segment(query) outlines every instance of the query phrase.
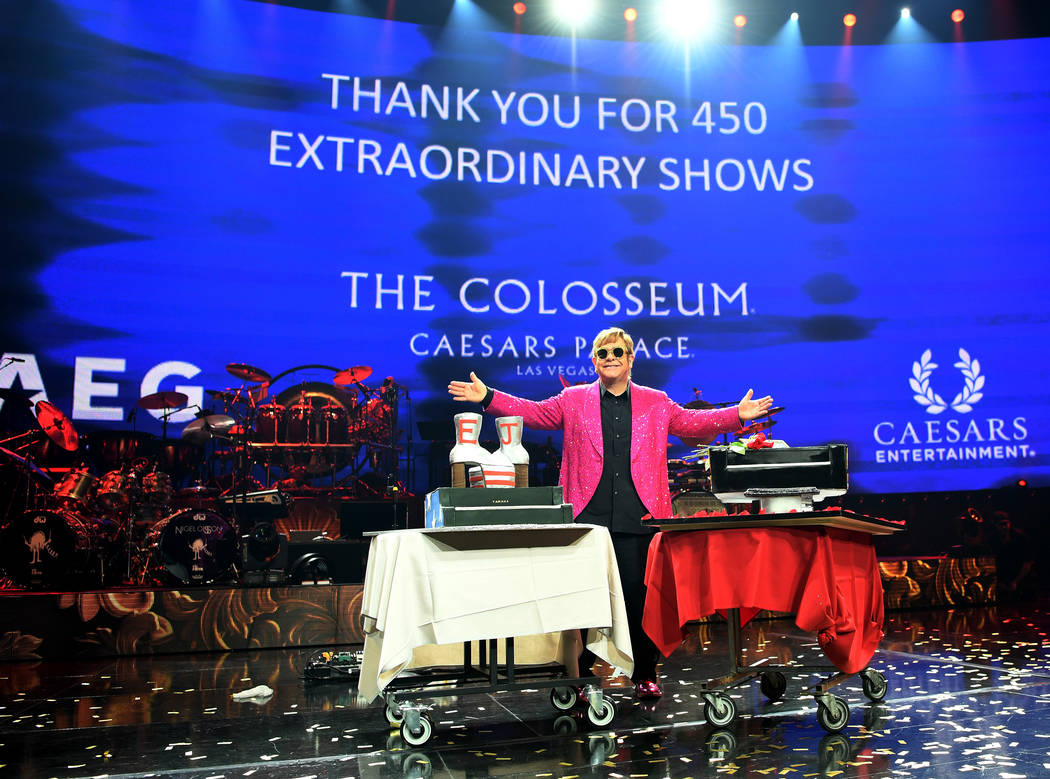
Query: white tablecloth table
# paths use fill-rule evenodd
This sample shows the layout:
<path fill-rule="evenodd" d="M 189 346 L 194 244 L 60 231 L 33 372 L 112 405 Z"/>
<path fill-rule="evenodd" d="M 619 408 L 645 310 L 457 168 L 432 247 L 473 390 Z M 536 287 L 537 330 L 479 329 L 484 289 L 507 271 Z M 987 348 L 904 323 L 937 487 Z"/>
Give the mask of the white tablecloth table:
<path fill-rule="evenodd" d="M 517 638 L 543 634 L 560 639 L 562 631 L 587 629 L 586 646 L 617 670 L 629 675 L 634 666 L 620 580 L 609 533 L 605 528 L 584 524 L 544 525 L 501 525 L 389 531 L 377 534 L 371 541 L 363 591 L 361 610 L 365 639 L 358 694 L 367 701 L 374 700 L 401 671 L 414 665 L 413 658 L 438 657 L 432 650 L 446 648 L 462 655 L 465 641 L 515 637 L 515 662 L 566 662 L 558 640 L 547 643 L 549 657 L 522 657 Z"/>

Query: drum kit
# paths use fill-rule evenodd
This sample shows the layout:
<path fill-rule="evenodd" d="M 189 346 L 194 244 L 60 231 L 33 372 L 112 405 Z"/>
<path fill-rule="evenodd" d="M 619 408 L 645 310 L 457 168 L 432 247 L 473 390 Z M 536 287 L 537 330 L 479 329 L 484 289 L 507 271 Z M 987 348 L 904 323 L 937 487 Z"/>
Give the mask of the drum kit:
<path fill-rule="evenodd" d="M 160 413 L 164 433 L 159 437 L 135 430 L 104 430 L 80 436 L 69 418 L 48 401 L 31 402 L 26 393 L 0 388 L 0 398 L 36 417 L 33 429 L 0 440 L 0 569 L 8 586 L 39 588 L 125 585 L 146 586 L 236 582 L 241 536 L 252 528 L 240 526 L 235 512 L 238 497 L 273 486 L 293 495 L 297 487 L 310 488 L 310 481 L 331 476 L 333 487 L 352 484 L 363 468 L 390 455 L 397 469 L 397 408 L 402 389 L 389 378 L 375 391 L 363 383 L 373 372 L 367 365 L 342 370 L 319 365 L 336 373 L 331 384 L 305 381 L 271 397 L 273 382 L 297 369 L 274 376 L 244 363 L 230 363 L 225 370 L 245 383 L 238 387 L 205 391 L 221 408 L 200 409 L 175 438 L 168 435 L 169 418 L 189 407 L 186 393 L 162 390 L 138 399 L 136 408 Z M 48 467 L 57 449 L 67 467 Z M 258 467 L 266 472 L 262 482 L 254 477 Z M 349 468 L 350 474 L 337 484 L 336 476 Z"/>
<path fill-rule="evenodd" d="M 710 485 L 709 480 L 709 473 L 706 466 L 708 445 L 713 442 L 689 438 L 681 438 L 682 442 L 693 449 L 693 452 L 679 459 L 668 460 L 669 484 L 673 493 L 685 493 L 708 490 Z M 732 434 L 734 441 L 744 441 L 757 433 L 767 431 L 776 425 L 777 421 L 774 416 L 784 411 L 784 406 L 770 408 L 763 416 L 750 421 L 743 429 Z M 682 405 L 686 409 L 717 409 L 735 406 L 737 402 L 710 403 L 700 398 L 698 391 L 694 389 L 697 398 Z M 722 444 L 730 444 L 730 434 L 724 434 Z"/>
<path fill-rule="evenodd" d="M 183 432 L 183 438 L 208 440 L 216 438 L 226 440 L 226 447 L 218 449 L 220 457 L 234 458 L 242 471 L 249 462 L 266 469 L 265 483 L 274 484 L 274 470 L 285 473 L 281 484 L 293 487 L 311 478 L 330 477 L 334 485 L 340 472 L 349 467 L 351 483 L 368 466 L 387 475 L 396 473 L 399 449 L 396 444 L 399 399 L 408 394 L 389 377 L 375 390 L 362 383 L 373 373 L 371 366 L 359 365 L 341 371 L 330 366 L 300 366 L 337 371 L 330 382 L 302 381 L 272 395 L 273 384 L 299 367 L 273 377 L 261 369 L 246 364 L 230 364 L 226 370 L 252 385 L 207 392 L 224 406 L 222 414 L 210 414 L 190 424 Z"/>

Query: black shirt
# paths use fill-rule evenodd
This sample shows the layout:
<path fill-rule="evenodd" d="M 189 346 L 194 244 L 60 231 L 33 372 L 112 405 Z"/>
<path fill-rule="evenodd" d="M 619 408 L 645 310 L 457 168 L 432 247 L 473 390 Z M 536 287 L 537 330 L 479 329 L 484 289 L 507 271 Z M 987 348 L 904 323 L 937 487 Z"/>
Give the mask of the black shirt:
<path fill-rule="evenodd" d="M 647 534 L 652 532 L 638 521 L 648 512 L 641 501 L 631 478 L 630 460 L 632 420 L 630 392 L 629 388 L 619 395 L 614 395 L 599 384 L 601 396 L 600 404 L 603 446 L 603 468 L 601 478 L 594 494 L 582 512 L 577 516 L 576 521 L 604 526 L 614 533 Z"/>

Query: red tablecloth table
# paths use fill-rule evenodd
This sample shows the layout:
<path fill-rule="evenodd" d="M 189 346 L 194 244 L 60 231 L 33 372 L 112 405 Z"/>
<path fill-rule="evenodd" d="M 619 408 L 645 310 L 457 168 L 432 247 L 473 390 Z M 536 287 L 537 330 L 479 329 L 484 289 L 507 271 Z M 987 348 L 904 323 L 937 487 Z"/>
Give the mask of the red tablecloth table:
<path fill-rule="evenodd" d="M 829 661 L 844 673 L 855 673 L 866 667 L 882 637 L 884 611 L 882 585 L 871 540 L 867 534 L 824 527 L 786 528 L 767 527 L 661 532 L 655 536 L 650 547 L 646 576 L 648 591 L 642 626 L 666 656 L 681 643 L 685 623 L 727 609 L 740 608 L 743 625 L 759 610 L 791 612 L 799 629 L 814 634 Z"/>
<path fill-rule="evenodd" d="M 832 717 L 822 704 L 818 717 L 828 730 L 840 730 L 849 714 L 844 701 L 827 697 L 827 690 L 849 675 L 864 671 L 865 692 L 873 701 L 885 694 L 885 680 L 880 673 L 865 671 L 883 635 L 883 591 L 870 532 L 833 527 L 833 523 L 793 527 L 783 525 L 784 515 L 772 515 L 767 526 L 757 517 L 728 529 L 666 530 L 657 534 L 650 545 L 646 574 L 647 594 L 642 626 L 666 656 L 681 644 L 686 623 L 718 612 L 732 616 L 730 646 L 735 673 L 705 686 L 705 690 L 738 684 L 742 680 L 771 672 L 772 666 L 764 665 L 751 670 L 742 668 L 739 653 L 739 628 L 761 610 L 794 613 L 797 627 L 814 635 L 827 658 L 840 673 L 833 682 L 815 687 L 818 703 L 830 705 Z M 704 698 L 718 704 L 717 695 Z M 727 696 L 720 703 L 733 706 Z"/>

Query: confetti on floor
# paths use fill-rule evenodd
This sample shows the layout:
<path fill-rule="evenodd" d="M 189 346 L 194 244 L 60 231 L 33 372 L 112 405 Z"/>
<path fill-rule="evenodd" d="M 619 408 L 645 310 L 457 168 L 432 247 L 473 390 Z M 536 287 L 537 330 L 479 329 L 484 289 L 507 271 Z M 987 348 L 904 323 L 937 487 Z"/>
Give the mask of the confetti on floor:
<path fill-rule="evenodd" d="M 550 689 L 531 681 L 525 690 L 429 699 L 435 735 L 427 745 L 411 745 L 387 722 L 381 703 L 363 705 L 346 683 L 303 684 L 299 651 L 154 656 L 139 658 L 34 661 L 32 674 L 0 675 L 0 745 L 19 744 L 20 755 L 4 754 L 5 768 L 26 776 L 142 776 L 143 770 L 198 779 L 257 775 L 272 779 L 345 776 L 360 779 L 414 776 L 588 777 L 688 779 L 695 776 L 886 777 L 977 774 L 1016 779 L 1050 772 L 1050 639 L 1050 610 L 1038 605 L 889 613 L 883 641 L 870 666 L 884 674 L 888 689 L 881 703 L 869 700 L 856 676 L 829 689 L 848 706 L 848 721 L 840 733 L 829 733 L 818 724 L 812 687 L 829 673 L 784 667 L 787 689 L 780 701 L 767 701 L 754 679 L 731 688 L 737 717 L 722 729 L 705 720 L 703 684 L 728 672 L 725 624 L 694 626 L 682 647 L 663 663 L 663 699 L 638 703 L 622 679 L 605 678 L 603 688 L 618 710 L 609 729 L 592 726 L 580 708 L 561 713 L 551 706 Z M 818 647 L 788 619 L 753 621 L 743 633 L 747 661 L 765 671 L 784 664 L 827 665 Z M 234 694 L 263 686 L 252 681 L 265 679 L 268 693 L 249 707 L 234 700 Z"/>

